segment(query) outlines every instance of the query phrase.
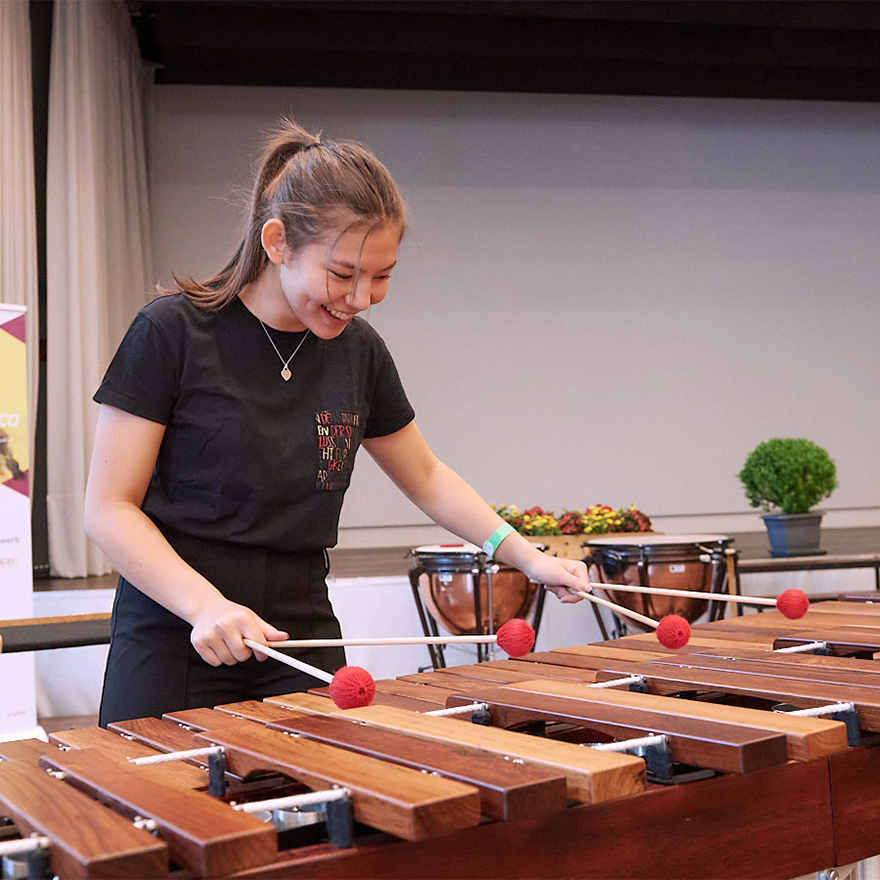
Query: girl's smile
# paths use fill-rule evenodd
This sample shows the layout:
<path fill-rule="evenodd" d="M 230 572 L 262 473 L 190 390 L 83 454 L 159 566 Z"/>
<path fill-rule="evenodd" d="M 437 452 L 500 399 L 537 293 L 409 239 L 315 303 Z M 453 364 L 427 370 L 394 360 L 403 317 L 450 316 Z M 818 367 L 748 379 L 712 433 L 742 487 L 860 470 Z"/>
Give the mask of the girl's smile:
<path fill-rule="evenodd" d="M 242 299 L 255 314 L 270 326 L 282 331 L 301 331 L 307 329 L 320 338 L 329 339 L 339 335 L 355 315 L 382 301 L 387 293 L 391 272 L 396 263 L 401 236 L 398 224 L 390 224 L 372 229 L 357 227 L 341 233 L 334 231 L 314 242 L 293 251 L 286 247 L 282 223 L 270 219 L 263 228 L 263 245 L 271 263 L 255 283 L 242 292 Z"/>

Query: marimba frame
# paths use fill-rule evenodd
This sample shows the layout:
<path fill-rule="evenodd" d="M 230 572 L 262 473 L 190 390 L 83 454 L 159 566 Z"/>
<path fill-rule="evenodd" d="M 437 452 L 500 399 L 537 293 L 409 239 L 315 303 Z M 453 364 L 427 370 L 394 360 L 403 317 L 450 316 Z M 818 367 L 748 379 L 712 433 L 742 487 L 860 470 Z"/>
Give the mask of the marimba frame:
<path fill-rule="evenodd" d="M 542 814 L 508 821 L 493 819 L 438 835 L 406 840 L 362 826 L 351 848 L 340 849 L 323 840 L 283 850 L 273 860 L 234 871 L 229 876 L 354 878 L 577 877 L 693 878 L 790 877 L 858 861 L 880 852 L 880 833 L 872 816 L 880 807 L 880 750 L 867 738 L 856 748 L 843 747 L 802 761 L 780 757 L 748 772 L 713 772 L 710 778 L 664 785 L 648 783 L 643 791 L 565 805 Z M 880 610 L 849 609 L 827 608 L 800 621 L 783 621 L 776 612 L 695 626 L 691 645 L 679 654 L 662 649 L 649 635 L 630 636 L 613 642 L 534 654 L 520 660 L 497 661 L 409 676 L 398 683 L 426 692 L 424 704 L 462 702 L 492 688 L 506 687 L 511 697 L 532 692 L 528 681 L 563 681 L 567 695 L 587 688 L 592 677 L 624 671 L 626 662 L 652 667 L 659 682 L 665 671 L 683 676 L 689 665 L 703 663 L 709 680 L 720 659 L 706 645 L 714 641 L 734 648 L 745 644 L 750 654 L 765 654 L 774 666 L 796 665 L 796 660 L 777 661 L 768 653 L 778 638 L 794 638 L 800 630 L 838 631 L 846 639 L 850 620 L 857 616 L 880 641 Z M 290 703 L 321 707 L 322 713 L 364 723 L 383 715 L 386 693 L 401 705 L 410 699 L 393 693 L 394 682 L 378 683 L 377 706 L 340 712 L 322 695 L 291 695 Z M 219 734 L 237 712 L 256 712 L 256 706 L 174 713 L 193 722 L 202 717 L 208 743 L 213 727 Z M 802 664 L 806 668 L 838 669 L 864 678 L 872 674 L 869 661 L 828 656 Z M 857 688 L 841 685 L 841 697 L 859 690 L 867 711 L 870 687 L 860 683 Z M 282 712 L 282 697 L 258 704 L 266 712 Z M 476 729 L 464 720 L 447 720 L 461 735 Z M 509 734 L 524 738 L 524 748 L 537 748 L 537 737 Z M 680 698 L 656 696 L 653 700 L 679 702 Z M 437 678 L 454 680 L 444 690 Z M 627 701 L 625 691 L 614 698 Z M 699 723 L 691 735 L 699 738 Z"/>

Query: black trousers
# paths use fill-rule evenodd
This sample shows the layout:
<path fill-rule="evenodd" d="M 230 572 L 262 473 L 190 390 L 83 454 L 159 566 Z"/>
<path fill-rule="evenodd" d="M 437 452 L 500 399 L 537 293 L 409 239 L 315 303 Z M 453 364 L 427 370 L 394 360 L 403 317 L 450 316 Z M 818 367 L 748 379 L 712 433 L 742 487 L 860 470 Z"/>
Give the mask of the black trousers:
<path fill-rule="evenodd" d="M 327 683 L 271 658 L 259 662 L 255 658 L 230 666 L 211 667 L 199 656 L 190 643 L 191 626 L 120 577 L 115 597 L 111 625 L 111 643 L 106 667 L 100 713 L 100 725 L 189 708 L 210 707 L 226 703 L 307 690 Z M 292 639 L 339 638 L 341 633 L 327 594 L 328 557 L 324 550 L 282 553 L 212 540 L 198 539 L 163 530 L 176 551 L 229 599 L 249 607 L 269 623 L 289 633 Z M 330 674 L 346 664 L 343 648 L 288 649 L 290 655 Z"/>

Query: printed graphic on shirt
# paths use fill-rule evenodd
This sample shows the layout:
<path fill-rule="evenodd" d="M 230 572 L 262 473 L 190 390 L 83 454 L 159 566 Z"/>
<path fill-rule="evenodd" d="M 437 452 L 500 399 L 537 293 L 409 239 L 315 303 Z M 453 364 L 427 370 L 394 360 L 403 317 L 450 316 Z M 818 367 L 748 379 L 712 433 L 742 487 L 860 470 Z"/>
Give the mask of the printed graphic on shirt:
<path fill-rule="evenodd" d="M 332 491 L 345 489 L 348 484 L 353 462 L 353 448 L 352 440 L 359 422 L 359 415 L 355 413 L 336 411 L 320 411 L 315 414 L 318 445 L 319 466 L 317 474 L 316 487 L 317 491 Z"/>

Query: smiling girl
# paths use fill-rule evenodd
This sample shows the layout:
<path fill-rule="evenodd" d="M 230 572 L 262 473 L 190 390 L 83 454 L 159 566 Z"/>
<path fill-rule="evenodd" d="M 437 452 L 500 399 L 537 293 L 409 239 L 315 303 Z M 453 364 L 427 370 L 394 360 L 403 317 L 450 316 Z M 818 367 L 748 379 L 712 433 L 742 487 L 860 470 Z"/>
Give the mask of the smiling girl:
<path fill-rule="evenodd" d="M 405 205 L 389 173 L 368 149 L 349 141 L 321 140 L 285 119 L 269 139 L 253 190 L 246 229 L 236 253 L 222 270 L 204 281 L 174 278 L 179 287 L 143 308 L 133 322 L 95 395 L 100 409 L 85 504 L 86 530 L 119 572 L 100 723 L 308 689 L 321 683 L 304 673 L 254 655 L 244 642 L 340 637 L 340 630 L 326 593 L 327 548 L 336 544 L 339 513 L 358 447 L 363 447 L 406 495 L 433 520 L 473 544 L 489 543 L 489 552 L 571 602 L 567 587 L 589 590 L 584 563 L 548 557 L 507 527 L 466 482 L 436 458 L 420 433 L 391 356 L 377 333 L 358 315 L 384 299 L 407 223 Z M 334 671 L 346 663 L 341 647 L 298 650 L 295 657 L 321 670 Z"/>

